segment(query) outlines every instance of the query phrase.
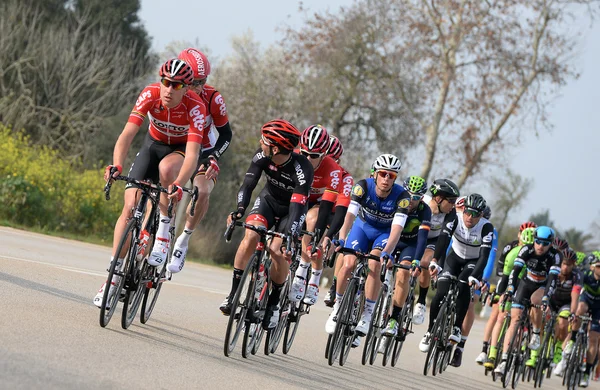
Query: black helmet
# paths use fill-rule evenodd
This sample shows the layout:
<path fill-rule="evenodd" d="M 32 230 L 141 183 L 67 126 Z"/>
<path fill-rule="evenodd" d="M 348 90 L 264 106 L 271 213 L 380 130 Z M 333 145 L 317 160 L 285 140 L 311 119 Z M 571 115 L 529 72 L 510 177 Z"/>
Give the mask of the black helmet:
<path fill-rule="evenodd" d="M 485 199 L 479 194 L 475 193 L 468 195 L 465 200 L 464 205 L 465 208 L 475 210 L 480 212 L 481 213 L 484 211 L 487 206 Z"/>
<path fill-rule="evenodd" d="M 436 179 L 430 188 L 430 191 L 433 196 L 442 196 L 448 198 L 456 198 L 460 196 L 460 192 L 456 184 L 450 180 L 446 179 Z"/>

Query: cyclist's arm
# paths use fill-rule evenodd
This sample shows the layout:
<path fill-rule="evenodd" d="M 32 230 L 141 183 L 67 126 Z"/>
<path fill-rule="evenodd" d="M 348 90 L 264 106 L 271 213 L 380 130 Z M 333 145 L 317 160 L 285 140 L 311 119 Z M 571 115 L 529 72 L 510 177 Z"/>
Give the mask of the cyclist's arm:
<path fill-rule="evenodd" d="M 520 247 L 515 247 L 506 254 L 504 262 L 503 272 L 502 277 L 500 281 L 496 290 L 498 295 L 503 294 L 505 291 L 508 284 L 509 277 L 514 265 L 514 262 L 519 252 Z"/>
<path fill-rule="evenodd" d="M 222 126 L 216 126 L 217 131 L 219 135 L 212 154 L 217 160 L 222 156 L 229 146 L 231 142 L 232 136 L 232 130 L 229 121 Z"/>
<path fill-rule="evenodd" d="M 320 242 L 322 236 L 327 226 L 327 222 L 328 218 L 332 211 L 334 206 L 334 202 L 325 200 L 323 200 L 320 202 L 318 214 L 317 221 L 315 225 L 315 231 L 320 232 L 319 237 L 315 237 L 315 242 Z"/>
<path fill-rule="evenodd" d="M 475 278 L 481 281 L 482 279 L 484 268 L 486 267 L 490 254 L 492 248 L 492 244 L 494 237 L 494 226 L 490 223 L 486 223 L 482 228 L 482 242 L 479 253 L 479 258 L 471 275 Z"/>
<path fill-rule="evenodd" d="M 333 168 L 329 168 L 329 181 L 320 202 L 316 225 L 315 223 L 315 231 L 321 232 L 320 233 L 319 237 L 315 237 L 316 242 L 319 242 L 325 231 L 327 226 L 327 221 L 339 196 L 339 190 L 341 178 L 341 168 L 332 160 L 328 160 L 331 164 Z"/>
<path fill-rule="evenodd" d="M 132 122 L 127 122 L 115 145 L 113 155 L 113 165 L 123 166 L 126 159 L 127 154 L 133 140 L 140 128 L 140 125 Z"/>
<path fill-rule="evenodd" d="M 347 206 L 342 206 L 338 204 L 335 208 L 335 212 L 332 221 L 328 230 L 325 236 L 332 240 L 335 235 L 342 227 L 344 223 L 348 208 Z M 345 238 L 340 235 L 340 238 Z"/>
<path fill-rule="evenodd" d="M 305 157 L 299 156 L 303 158 L 293 162 L 295 165 L 295 173 L 294 180 L 296 184 L 290 200 L 288 225 L 286 228 L 286 234 L 294 236 L 298 236 L 302 227 L 306 215 L 308 199 L 313 180 L 314 172 L 312 166 Z"/>
<path fill-rule="evenodd" d="M 427 245 L 427 239 L 429 232 L 431 228 L 431 209 L 426 204 L 424 208 L 418 233 L 417 234 L 417 243 L 414 258 L 415 261 L 420 261 L 423 255 Z"/>
<path fill-rule="evenodd" d="M 237 205 L 238 209 L 243 209 L 245 210 L 248 206 L 251 199 L 251 195 L 259 180 L 263 171 L 260 163 L 266 158 L 260 149 L 254 156 L 250 165 L 246 173 L 243 183 L 238 192 L 237 199 Z"/>
<path fill-rule="evenodd" d="M 493 231 L 494 236 L 491 249 L 487 261 L 487 263 L 483 272 L 483 281 L 489 281 L 493 271 L 494 263 L 497 251 L 498 239 L 498 234 L 495 227 Z"/>
<path fill-rule="evenodd" d="M 174 182 L 184 186 L 188 182 L 196 170 L 200 152 L 200 146 L 201 144 L 194 141 L 188 141 L 186 145 L 185 156 L 183 164 L 175 181 Z"/>
<path fill-rule="evenodd" d="M 446 215 L 444 222 L 444 226 L 437 240 L 435 252 L 433 258 L 439 266 L 443 268 L 448 246 L 457 225 L 457 215 L 455 210 L 453 210 Z"/>
<path fill-rule="evenodd" d="M 502 250 L 501 254 L 498 259 L 496 271 L 497 276 L 502 276 L 502 272 L 505 267 L 506 256 L 508 255 L 513 248 L 511 243 L 508 243 Z"/>
<path fill-rule="evenodd" d="M 405 225 L 408 218 L 408 207 L 410 200 L 407 196 L 409 194 L 405 191 L 401 196 L 397 203 L 397 207 L 392 223 L 389 237 L 384 249 L 388 254 L 392 254 L 400 238 Z"/>
<path fill-rule="evenodd" d="M 562 261 L 562 253 L 557 250 L 553 257 L 553 263 L 550 267 L 548 274 L 548 279 L 544 295 L 551 297 L 556 289 L 556 283 L 558 276 L 560 273 L 560 265 Z"/>
<path fill-rule="evenodd" d="M 507 286 L 513 285 L 515 291 L 516 291 L 520 277 L 521 271 L 525 266 L 526 262 L 530 255 L 530 245 L 523 245 L 520 249 L 514 262 L 513 268 L 510 273 Z"/>
<path fill-rule="evenodd" d="M 572 313 L 576 313 L 577 305 L 578 307 L 579 298 L 582 288 L 583 288 L 582 283 L 582 277 L 581 273 L 577 270 L 572 270 L 575 274 L 573 279 L 574 281 L 573 287 L 571 291 L 571 305 L 570 312 Z"/>

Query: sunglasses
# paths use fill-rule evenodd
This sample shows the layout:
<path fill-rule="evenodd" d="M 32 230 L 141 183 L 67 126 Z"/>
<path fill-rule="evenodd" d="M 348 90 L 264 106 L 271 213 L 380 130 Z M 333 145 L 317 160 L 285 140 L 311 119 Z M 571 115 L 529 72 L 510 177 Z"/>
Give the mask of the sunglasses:
<path fill-rule="evenodd" d="M 535 243 L 541 246 L 548 246 L 552 243 L 549 241 L 539 239 L 535 239 Z"/>
<path fill-rule="evenodd" d="M 161 84 L 166 87 L 168 88 L 171 87 L 175 90 L 180 90 L 185 87 L 185 84 L 180 82 L 172 81 L 165 78 L 161 78 Z"/>
<path fill-rule="evenodd" d="M 449 203 L 453 205 L 456 204 L 457 198 L 444 198 L 444 200 L 445 200 Z"/>
<path fill-rule="evenodd" d="M 423 199 L 423 195 L 418 194 L 414 194 L 409 192 L 411 201 L 419 201 Z"/>
<path fill-rule="evenodd" d="M 390 178 L 388 179 L 396 180 L 397 176 L 398 176 L 396 173 L 387 171 L 377 171 L 377 175 L 383 179 L 384 178 Z"/>
<path fill-rule="evenodd" d="M 196 79 L 192 82 L 191 86 L 196 87 L 202 86 L 206 84 L 207 79 L 205 78 L 203 79 Z"/>
<path fill-rule="evenodd" d="M 481 216 L 481 212 L 476 210 L 470 209 L 466 209 L 465 208 L 464 213 L 474 218 L 480 217 Z"/>
<path fill-rule="evenodd" d="M 303 155 L 311 159 L 317 159 L 324 155 L 322 154 L 324 153 L 311 153 L 305 150 L 303 150 L 301 149 L 300 151 L 302 155 Z"/>
<path fill-rule="evenodd" d="M 261 142 L 266 146 L 272 146 L 271 142 L 267 139 L 263 136 L 265 135 L 261 135 Z"/>

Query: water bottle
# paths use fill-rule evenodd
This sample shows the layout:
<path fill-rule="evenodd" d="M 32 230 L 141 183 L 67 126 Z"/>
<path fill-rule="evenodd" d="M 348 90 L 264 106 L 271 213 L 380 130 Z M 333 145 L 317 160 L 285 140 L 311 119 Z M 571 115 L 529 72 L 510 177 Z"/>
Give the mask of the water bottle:
<path fill-rule="evenodd" d="M 259 267 L 259 271 L 257 277 L 255 287 L 255 299 L 259 299 L 263 289 L 266 277 L 264 264 L 262 262 Z"/>
<path fill-rule="evenodd" d="M 140 238 L 137 249 L 136 260 L 141 261 L 142 260 L 145 252 L 145 250 L 148 245 L 149 240 L 150 236 L 146 229 L 142 230 L 140 234 Z"/>

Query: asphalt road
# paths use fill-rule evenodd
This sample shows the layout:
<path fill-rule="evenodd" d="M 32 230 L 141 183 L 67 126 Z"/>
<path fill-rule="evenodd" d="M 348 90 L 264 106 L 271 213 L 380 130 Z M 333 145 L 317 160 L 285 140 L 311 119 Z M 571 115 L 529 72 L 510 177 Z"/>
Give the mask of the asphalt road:
<path fill-rule="evenodd" d="M 227 318 L 220 314 L 218 307 L 229 289 L 231 273 L 223 269 L 188 263 L 182 272 L 165 285 L 151 320 L 144 326 L 137 320 L 127 331 L 120 327 L 120 307 L 106 329 L 98 325 L 99 310 L 92 304 L 92 298 L 105 279 L 110 253 L 109 248 L 0 227 L 0 389 L 135 389 L 148 388 L 171 389 L 280 389 L 284 388 L 405 389 L 486 389 L 501 388 L 501 384 L 493 382 L 474 361 L 480 350 L 484 321 L 476 321 L 465 351 L 462 368 L 450 367 L 441 377 L 422 376 L 425 354 L 418 351 L 417 345 L 425 330 L 423 325 L 416 327 L 416 333 L 408 338 L 397 367 L 382 367 L 380 357 L 375 366 L 362 366 L 360 362 L 361 349 L 352 351 L 346 367 L 328 366 L 323 355 L 327 337 L 324 326 L 329 310 L 320 300 L 308 316 L 304 317 L 295 342 L 288 356 L 280 352 L 266 357 L 261 351 L 247 360 L 241 357 L 241 339 L 231 358 L 223 356 L 223 341 Z M 560 384 L 558 377 L 544 383 L 544 388 L 559 389 Z M 523 383 L 518 388 L 533 388 L 533 384 Z"/>

